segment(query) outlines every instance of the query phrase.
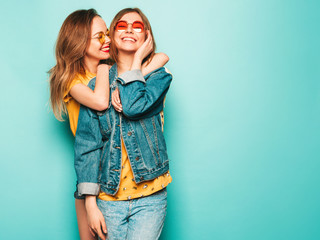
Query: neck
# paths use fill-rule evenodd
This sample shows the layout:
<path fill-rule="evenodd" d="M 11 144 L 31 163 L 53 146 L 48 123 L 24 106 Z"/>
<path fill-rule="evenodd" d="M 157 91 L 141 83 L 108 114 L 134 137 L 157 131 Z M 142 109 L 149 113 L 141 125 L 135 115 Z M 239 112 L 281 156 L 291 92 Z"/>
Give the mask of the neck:
<path fill-rule="evenodd" d="M 120 52 L 119 50 L 118 55 L 118 60 L 117 65 L 118 75 L 120 75 L 125 72 L 131 70 L 132 62 L 133 64 L 134 56 L 135 52 L 131 53 L 125 52 Z"/>
<path fill-rule="evenodd" d="M 91 59 L 87 57 L 85 57 L 84 60 L 85 69 L 90 72 L 95 74 L 97 73 L 97 69 L 99 62 L 99 60 L 97 59 Z"/>

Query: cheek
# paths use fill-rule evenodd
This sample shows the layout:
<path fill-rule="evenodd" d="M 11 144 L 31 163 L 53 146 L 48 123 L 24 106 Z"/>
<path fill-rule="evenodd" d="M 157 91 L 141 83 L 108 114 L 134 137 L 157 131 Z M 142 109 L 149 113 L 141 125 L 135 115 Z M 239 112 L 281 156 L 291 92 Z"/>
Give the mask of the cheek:
<path fill-rule="evenodd" d="M 145 39 L 143 37 L 139 39 L 138 42 L 138 46 L 140 47 L 145 41 Z"/>
<path fill-rule="evenodd" d="M 113 39 L 111 40 L 111 44 L 112 44 L 117 48 L 120 46 L 121 42 L 120 36 L 117 35 L 119 34 L 115 34 Z"/>
<path fill-rule="evenodd" d="M 98 57 L 101 53 L 101 46 L 103 45 L 95 43 L 94 44 L 90 44 L 86 51 L 86 55 L 91 56 L 93 56 Z"/>
<path fill-rule="evenodd" d="M 120 39 L 116 39 L 111 43 L 114 44 L 117 49 L 120 45 L 121 43 L 121 40 Z"/>
<path fill-rule="evenodd" d="M 139 36 L 139 40 L 138 41 L 139 45 L 142 45 L 145 41 L 147 37 L 148 36 L 144 33 L 145 34 L 142 34 Z"/>
<path fill-rule="evenodd" d="M 92 52 L 96 50 L 97 48 L 97 47 L 96 43 L 92 42 L 91 42 L 88 47 L 87 50 L 87 52 Z"/>
<path fill-rule="evenodd" d="M 99 41 L 96 41 L 94 45 L 93 46 L 94 49 L 99 50 L 101 49 L 102 45 Z"/>

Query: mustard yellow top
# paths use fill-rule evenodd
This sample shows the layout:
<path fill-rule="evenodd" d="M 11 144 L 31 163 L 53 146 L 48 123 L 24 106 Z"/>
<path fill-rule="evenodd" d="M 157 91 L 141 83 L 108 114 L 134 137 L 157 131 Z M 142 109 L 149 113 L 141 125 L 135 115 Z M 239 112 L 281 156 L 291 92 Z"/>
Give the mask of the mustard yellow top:
<path fill-rule="evenodd" d="M 133 174 L 125 147 L 124 143 L 122 138 L 122 166 L 119 189 L 115 196 L 108 195 L 101 191 L 98 197 L 99 199 L 107 201 L 128 200 L 141 197 L 150 195 L 166 187 L 172 180 L 170 173 L 168 172 L 158 177 L 153 180 L 148 181 L 137 184 L 135 183 Z"/>
<path fill-rule="evenodd" d="M 70 126 L 70 128 L 74 136 L 75 136 L 76 131 L 77 127 L 78 119 L 80 108 L 80 104 L 70 95 L 70 91 L 73 86 L 79 83 L 81 83 L 85 85 L 89 85 L 88 84 L 92 78 L 96 76 L 95 74 L 88 72 L 87 71 L 85 76 L 84 76 L 80 74 L 77 75 L 73 80 L 64 95 L 63 99 L 66 104 L 68 115 Z"/>

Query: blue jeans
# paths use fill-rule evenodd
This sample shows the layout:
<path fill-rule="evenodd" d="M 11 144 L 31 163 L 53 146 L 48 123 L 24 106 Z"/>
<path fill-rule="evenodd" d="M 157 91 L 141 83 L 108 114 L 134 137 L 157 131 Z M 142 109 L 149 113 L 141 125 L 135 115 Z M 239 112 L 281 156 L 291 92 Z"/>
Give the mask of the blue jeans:
<path fill-rule="evenodd" d="M 124 239 L 133 240 L 155 240 L 159 238 L 163 227 L 166 214 L 167 204 L 167 193 L 166 188 L 149 196 L 125 201 L 106 201 L 97 199 L 97 204 L 105 219 L 108 231 L 107 235 L 107 239 L 112 240 L 120 240 Z"/>

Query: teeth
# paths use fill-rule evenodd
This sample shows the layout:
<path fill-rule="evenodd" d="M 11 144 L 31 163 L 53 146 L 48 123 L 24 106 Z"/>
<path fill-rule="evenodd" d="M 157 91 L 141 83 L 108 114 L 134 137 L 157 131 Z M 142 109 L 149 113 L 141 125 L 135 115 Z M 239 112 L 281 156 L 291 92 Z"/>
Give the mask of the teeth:
<path fill-rule="evenodd" d="M 135 40 L 131 38 L 123 38 L 124 41 L 130 41 L 135 42 Z"/>

